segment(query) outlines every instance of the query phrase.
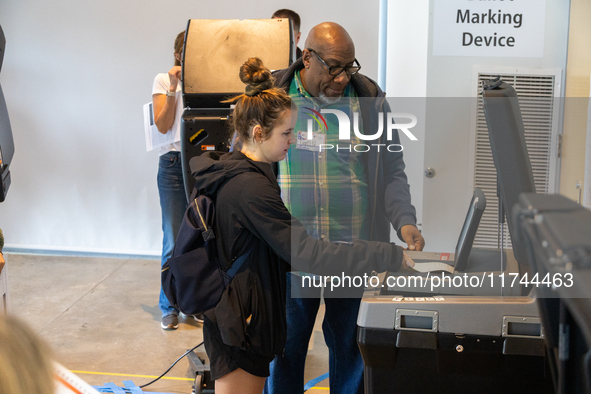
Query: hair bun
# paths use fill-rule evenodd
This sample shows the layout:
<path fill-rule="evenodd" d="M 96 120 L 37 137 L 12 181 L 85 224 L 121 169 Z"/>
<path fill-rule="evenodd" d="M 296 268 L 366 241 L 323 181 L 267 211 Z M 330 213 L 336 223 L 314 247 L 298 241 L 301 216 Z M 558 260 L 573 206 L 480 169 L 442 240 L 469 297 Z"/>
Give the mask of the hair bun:
<path fill-rule="evenodd" d="M 246 86 L 245 91 L 245 95 L 252 97 L 266 90 L 274 88 L 273 87 L 273 82 L 270 80 L 264 81 L 266 82 L 255 84 L 250 84 Z"/>
<path fill-rule="evenodd" d="M 241 66 L 239 75 L 242 82 L 248 85 L 246 89 L 248 95 L 254 95 L 264 90 L 272 88 L 273 84 L 273 78 L 270 71 L 266 68 L 261 60 L 256 57 L 250 58 Z"/>

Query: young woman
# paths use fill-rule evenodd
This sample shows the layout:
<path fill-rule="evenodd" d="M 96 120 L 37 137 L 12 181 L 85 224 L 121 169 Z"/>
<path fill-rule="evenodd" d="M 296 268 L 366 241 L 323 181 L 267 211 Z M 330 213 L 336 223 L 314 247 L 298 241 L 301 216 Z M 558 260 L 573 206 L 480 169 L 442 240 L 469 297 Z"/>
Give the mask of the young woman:
<path fill-rule="evenodd" d="M 276 354 L 281 354 L 286 338 L 285 304 L 286 288 L 286 273 L 290 268 L 322 275 L 362 275 L 373 270 L 380 272 L 393 271 L 414 263 L 404 255 L 401 247 L 386 243 L 359 241 L 343 244 L 320 241 L 310 237 L 301 223 L 290 215 L 280 197 L 280 191 L 271 164 L 284 159 L 293 139 L 291 100 L 282 90 L 274 88 L 271 75 L 258 58 L 251 58 L 240 68 L 240 78 L 246 85 L 245 93 L 233 99 L 236 103 L 232 124 L 242 143 L 241 151 L 224 154 L 212 151 L 195 159 L 194 174 L 199 192 L 211 196 L 216 202 L 216 214 L 214 230 L 221 263 L 227 266 L 246 252 L 249 256 L 224 292 L 218 306 L 205 313 L 204 334 L 205 347 L 210 360 L 211 376 L 216 382 L 216 393 L 261 393 L 269 370 L 269 364 Z"/>
<path fill-rule="evenodd" d="M 184 188 L 182 168 L 180 153 L 180 142 L 173 142 L 160 148 L 158 172 L 157 178 L 162 220 L 163 242 L 161 260 L 161 266 L 171 257 L 176 237 L 187 206 L 187 202 Z M 176 141 L 180 141 L 180 130 L 181 118 L 183 110 L 180 81 L 181 71 L 181 63 L 185 31 L 177 35 L 174 44 L 174 53 L 175 63 L 168 73 L 158 74 L 155 78 L 152 91 L 154 116 L 155 123 L 159 131 L 164 134 L 171 133 L 176 136 Z M 179 311 L 173 308 L 161 289 L 159 299 L 159 307 L 162 313 L 161 326 L 163 330 L 173 330 L 178 328 L 178 317 Z"/>

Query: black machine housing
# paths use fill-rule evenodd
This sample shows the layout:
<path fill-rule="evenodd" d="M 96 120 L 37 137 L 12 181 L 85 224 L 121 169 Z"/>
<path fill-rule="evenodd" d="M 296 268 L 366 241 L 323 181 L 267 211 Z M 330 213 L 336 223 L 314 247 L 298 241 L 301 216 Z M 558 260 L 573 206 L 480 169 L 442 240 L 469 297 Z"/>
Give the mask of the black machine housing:
<path fill-rule="evenodd" d="M 545 342 L 557 393 L 591 393 L 591 211 L 561 195 L 522 194 L 518 205 L 514 207 L 513 212 L 520 242 L 526 249 L 532 265 L 532 270 L 542 281 L 546 278 L 553 283 L 554 287 L 543 287 L 538 290 L 538 303 L 542 325 L 546 333 Z"/>

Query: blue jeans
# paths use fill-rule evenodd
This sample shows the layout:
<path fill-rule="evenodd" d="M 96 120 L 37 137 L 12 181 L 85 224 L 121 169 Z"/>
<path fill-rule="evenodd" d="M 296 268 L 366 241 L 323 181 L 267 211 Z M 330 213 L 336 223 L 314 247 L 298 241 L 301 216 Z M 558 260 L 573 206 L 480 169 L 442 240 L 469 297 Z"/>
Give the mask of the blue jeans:
<path fill-rule="evenodd" d="M 364 390 L 363 376 L 364 370 L 364 364 L 357 343 L 357 327 L 356 323 L 360 304 L 360 298 L 325 298 L 325 317 L 322 325 L 325 341 L 329 350 L 329 374 L 330 392 L 341 394 L 357 393 L 363 394 Z M 276 356 L 270 367 L 270 375 L 267 379 L 264 394 L 302 394 L 304 386 L 304 373 L 305 361 L 309 342 L 320 303 L 320 298 L 292 298 L 291 281 L 301 281 L 300 277 L 288 273 L 286 302 L 287 310 L 287 339 L 283 356 Z"/>
<path fill-rule="evenodd" d="M 159 165 L 157 179 L 162 218 L 163 243 L 161 261 L 161 266 L 171 257 L 177 235 L 187 207 L 187 198 L 185 193 L 180 152 L 171 151 L 159 157 Z M 163 316 L 174 314 L 178 315 L 178 311 L 169 302 L 161 287 L 159 299 L 159 307 Z"/>

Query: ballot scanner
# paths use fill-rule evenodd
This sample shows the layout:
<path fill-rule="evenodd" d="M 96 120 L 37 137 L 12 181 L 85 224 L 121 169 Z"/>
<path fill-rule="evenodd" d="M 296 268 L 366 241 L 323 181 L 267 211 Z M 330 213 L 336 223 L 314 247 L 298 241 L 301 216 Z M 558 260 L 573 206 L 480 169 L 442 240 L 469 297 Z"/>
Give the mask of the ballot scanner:
<path fill-rule="evenodd" d="M 545 333 L 531 285 L 522 284 L 523 275 L 530 273 L 529 260 L 522 242 L 518 242 L 515 223 L 511 215 L 507 215 L 507 222 L 514 250 L 483 250 L 471 247 L 480 208 L 474 203 L 480 192 L 475 191 L 454 253 L 446 257 L 453 270 L 422 273 L 383 273 L 375 287 L 367 289 L 362 300 L 358 317 L 358 343 L 364 361 L 365 393 L 493 393 L 508 392 L 531 393 L 550 393 L 554 391 L 544 339 Z M 499 205 L 508 211 L 517 203 L 520 192 L 535 193 L 535 185 L 525 141 L 523 123 L 516 93 L 511 86 L 497 79 L 484 84 L 482 96 L 499 188 Z M 412 256 L 418 260 L 429 255 L 417 253 Z M 431 255 L 441 262 L 441 254 Z"/>
<path fill-rule="evenodd" d="M 195 184 L 189 164 L 190 159 L 208 151 L 229 151 L 231 143 L 227 122 L 232 112 L 232 104 L 224 101 L 244 92 L 245 86 L 239 78 L 239 69 L 249 57 L 259 57 L 268 69 L 275 70 L 286 68 L 295 60 L 295 39 L 290 19 L 240 20 L 205 20 L 191 19 L 188 23 L 185 35 L 182 69 L 182 91 L 184 110 L 181 121 L 181 158 L 185 190 L 188 198 Z"/>

